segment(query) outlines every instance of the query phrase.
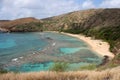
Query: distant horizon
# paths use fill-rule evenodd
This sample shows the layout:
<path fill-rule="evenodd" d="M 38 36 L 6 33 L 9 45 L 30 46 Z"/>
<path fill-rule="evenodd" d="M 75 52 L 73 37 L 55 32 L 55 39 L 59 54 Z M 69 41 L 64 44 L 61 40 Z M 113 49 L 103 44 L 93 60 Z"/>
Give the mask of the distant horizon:
<path fill-rule="evenodd" d="M 38 19 L 41 19 L 50 17 L 59 15 L 67 13 L 81 10 L 91 9 L 95 8 L 93 9 L 106 8 L 120 8 L 120 0 L 0 0 L 0 20 L 12 20 L 20 18 L 29 17 L 34 17 Z"/>
<path fill-rule="evenodd" d="M 27 18 L 32 18 L 39 19 L 39 20 L 48 18 L 58 16 L 66 14 L 73 12 L 80 11 L 90 10 L 95 9 L 120 9 L 120 8 L 93 8 L 89 9 L 79 10 L 68 12 L 61 14 L 60 14 L 53 16 L 42 18 L 38 18 L 33 16 L 25 17 L 18 18 L 12 19 L 0 19 L 0 21 L 7 21 L 8 20 L 9 21 L 18 19 Z"/>

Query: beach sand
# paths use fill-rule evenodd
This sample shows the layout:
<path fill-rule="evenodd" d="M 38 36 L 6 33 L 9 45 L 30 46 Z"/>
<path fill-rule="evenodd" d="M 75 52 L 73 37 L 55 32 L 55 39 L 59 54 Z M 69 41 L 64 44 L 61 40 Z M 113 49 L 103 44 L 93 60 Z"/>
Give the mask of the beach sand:
<path fill-rule="evenodd" d="M 97 52 L 99 56 L 100 55 L 104 57 L 104 56 L 108 56 L 110 59 L 114 58 L 114 54 L 113 53 L 109 51 L 110 45 L 108 43 L 101 40 L 92 39 L 92 37 L 87 37 L 83 35 L 79 34 L 75 35 L 77 34 L 73 34 L 61 32 L 63 34 L 74 37 L 79 38 L 81 40 L 82 40 L 88 44 L 89 44 L 89 45 L 94 52 L 95 50 L 96 54 Z"/>

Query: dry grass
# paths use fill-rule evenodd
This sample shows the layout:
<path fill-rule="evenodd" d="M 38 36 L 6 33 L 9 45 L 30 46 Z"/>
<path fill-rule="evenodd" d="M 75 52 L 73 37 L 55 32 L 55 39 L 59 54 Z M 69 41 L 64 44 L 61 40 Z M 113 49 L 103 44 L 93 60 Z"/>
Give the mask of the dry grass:
<path fill-rule="evenodd" d="M 102 71 L 79 71 L 63 72 L 39 72 L 23 73 L 12 73 L 0 74 L 0 80 L 120 80 L 120 67 L 116 67 L 118 68 L 109 69 Z"/>

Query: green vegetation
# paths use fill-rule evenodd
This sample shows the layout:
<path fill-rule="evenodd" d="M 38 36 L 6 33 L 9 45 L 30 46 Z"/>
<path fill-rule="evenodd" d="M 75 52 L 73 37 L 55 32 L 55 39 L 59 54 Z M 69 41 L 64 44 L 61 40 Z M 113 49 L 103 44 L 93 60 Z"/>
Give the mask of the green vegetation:
<path fill-rule="evenodd" d="M 58 63 L 54 63 L 52 67 L 51 66 L 50 71 L 63 72 L 67 70 L 68 70 L 69 66 L 69 64 L 64 62 L 56 62 Z M 77 70 L 93 70 L 97 69 L 97 65 L 95 64 L 90 64 L 88 65 L 82 66 Z"/>
<path fill-rule="evenodd" d="M 118 56 L 114 57 L 118 60 L 120 60 L 120 53 L 116 55 Z"/>
<path fill-rule="evenodd" d="M 120 65 L 120 53 L 115 56 L 115 58 L 109 63 L 114 67 L 115 65 L 115 67 L 119 65 Z"/>
<path fill-rule="evenodd" d="M 116 43 L 118 43 L 115 41 L 120 40 L 120 26 L 116 26 L 118 27 L 105 27 L 98 30 L 97 30 L 92 29 L 94 30 L 90 31 L 88 35 L 92 36 L 92 35 L 96 37 L 94 38 L 102 39 L 106 41 L 110 44 L 110 51 L 113 51 L 114 48 Z"/>
<path fill-rule="evenodd" d="M 119 50 L 120 46 L 120 26 L 116 26 L 112 27 L 114 26 L 110 27 L 111 26 L 107 27 L 94 27 L 83 29 L 85 28 L 78 26 L 80 25 L 76 26 L 77 25 L 73 26 L 71 27 L 73 28 L 66 30 L 63 31 L 66 32 L 76 34 L 81 34 L 79 33 L 86 35 L 86 36 L 90 36 L 97 39 L 101 39 L 109 43 L 110 45 L 110 51 L 114 53 L 117 53 L 115 58 L 109 63 L 107 65 L 108 67 L 106 68 L 110 67 L 109 68 L 118 66 L 119 64 L 120 66 L 120 61 L 119 63 L 120 59 L 120 52 L 118 55 L 117 50 Z M 92 65 L 88 66 L 91 67 L 91 66 Z"/>
<path fill-rule="evenodd" d="M 7 73 L 8 73 L 8 71 L 4 69 L 0 69 L 0 74 Z"/>
<path fill-rule="evenodd" d="M 53 65 L 50 69 L 50 70 L 59 72 L 66 71 L 66 70 L 68 67 L 68 63 L 62 62 L 56 62 L 58 63 L 54 63 Z"/>
<path fill-rule="evenodd" d="M 16 26 L 14 31 L 14 29 L 11 31 L 15 32 L 13 31 L 18 32 L 24 32 L 29 31 L 27 32 L 31 31 L 30 32 L 38 31 L 42 31 L 43 29 L 43 23 L 37 22 L 32 22 L 28 23 L 22 24 Z M 28 28 L 28 26 L 29 26 L 29 27 Z"/>
<path fill-rule="evenodd" d="M 74 34 L 78 34 L 82 32 L 83 31 L 79 30 L 69 29 L 67 30 L 63 30 L 63 32 L 66 32 Z"/>
<path fill-rule="evenodd" d="M 88 64 L 90 65 L 82 66 L 81 65 L 80 70 L 95 70 L 97 67 L 97 65 L 93 64 Z"/>
<path fill-rule="evenodd" d="M 106 41 L 110 44 L 110 51 L 113 51 L 113 47 L 114 48 L 116 43 L 118 43 L 116 41 L 120 40 L 120 26 L 112 27 L 103 27 L 99 29 L 92 28 L 88 29 L 81 28 L 77 29 L 76 28 L 75 30 L 73 25 L 73 29 L 65 30 L 63 31 L 65 32 L 74 33 L 72 34 L 77 34 L 81 33 L 87 35 L 85 36 L 90 36 L 94 37 L 98 39 L 102 39 Z"/>

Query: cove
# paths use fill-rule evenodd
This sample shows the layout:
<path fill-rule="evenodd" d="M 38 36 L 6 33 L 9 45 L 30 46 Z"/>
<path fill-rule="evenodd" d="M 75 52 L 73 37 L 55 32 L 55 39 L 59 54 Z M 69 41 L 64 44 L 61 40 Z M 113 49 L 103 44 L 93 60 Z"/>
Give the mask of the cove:
<path fill-rule="evenodd" d="M 25 72 L 38 71 L 46 71 L 56 62 L 65 62 L 70 63 L 70 67 L 71 66 L 68 70 L 75 70 L 81 66 L 93 63 L 94 64 L 100 64 L 102 60 L 103 59 L 99 56 L 95 54 L 98 54 L 96 53 L 90 49 L 86 43 L 76 38 L 58 33 L 46 32 L 41 32 L 43 33 L 37 32 L 32 32 L 30 33 L 9 33 L 11 34 L 4 33 L 0 33 L 0 66 L 11 71 Z"/>

